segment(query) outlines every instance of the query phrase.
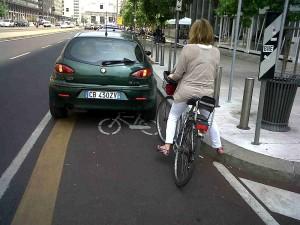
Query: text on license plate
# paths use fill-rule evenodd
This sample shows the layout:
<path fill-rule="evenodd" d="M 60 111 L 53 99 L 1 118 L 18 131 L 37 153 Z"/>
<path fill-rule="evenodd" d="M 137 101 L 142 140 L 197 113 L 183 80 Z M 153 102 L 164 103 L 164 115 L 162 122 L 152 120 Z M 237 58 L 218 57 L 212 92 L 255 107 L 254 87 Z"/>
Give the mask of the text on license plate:
<path fill-rule="evenodd" d="M 87 98 L 96 99 L 120 99 L 120 93 L 118 92 L 102 91 L 87 91 Z"/>

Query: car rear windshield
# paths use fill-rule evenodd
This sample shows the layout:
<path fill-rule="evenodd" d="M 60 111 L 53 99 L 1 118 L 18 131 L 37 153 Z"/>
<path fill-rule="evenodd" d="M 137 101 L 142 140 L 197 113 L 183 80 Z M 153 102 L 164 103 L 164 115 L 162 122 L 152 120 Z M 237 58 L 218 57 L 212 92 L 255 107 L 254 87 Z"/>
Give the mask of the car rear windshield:
<path fill-rule="evenodd" d="M 132 41 L 123 40 L 117 39 L 104 38 L 94 37 L 77 37 L 72 40 L 65 49 L 64 56 L 72 60 L 91 64 L 96 65 L 100 65 L 103 61 L 116 60 L 120 60 L 127 59 L 138 62 L 143 62 L 143 53 L 140 47 L 136 42 Z"/>

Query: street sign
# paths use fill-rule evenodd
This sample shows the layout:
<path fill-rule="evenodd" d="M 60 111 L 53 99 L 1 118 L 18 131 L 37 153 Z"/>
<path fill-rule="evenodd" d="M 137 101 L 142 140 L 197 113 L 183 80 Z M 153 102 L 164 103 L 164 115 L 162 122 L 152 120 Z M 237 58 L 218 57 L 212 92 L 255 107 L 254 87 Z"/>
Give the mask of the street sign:
<path fill-rule="evenodd" d="M 267 79 L 271 79 L 274 78 L 276 60 L 278 45 L 278 40 L 280 29 L 282 17 L 282 14 L 271 12 L 267 12 L 266 17 L 266 27 L 264 31 L 263 43 L 263 47 L 261 53 L 260 65 L 259 70 L 259 77 L 258 75 L 259 80 Z"/>
<path fill-rule="evenodd" d="M 263 52 L 273 52 L 274 50 L 274 45 L 263 45 Z"/>
<path fill-rule="evenodd" d="M 119 25 L 123 25 L 123 18 L 119 16 L 117 18 L 117 24 Z"/>
<path fill-rule="evenodd" d="M 177 0 L 176 9 L 176 11 L 181 11 L 182 9 L 182 0 Z"/>

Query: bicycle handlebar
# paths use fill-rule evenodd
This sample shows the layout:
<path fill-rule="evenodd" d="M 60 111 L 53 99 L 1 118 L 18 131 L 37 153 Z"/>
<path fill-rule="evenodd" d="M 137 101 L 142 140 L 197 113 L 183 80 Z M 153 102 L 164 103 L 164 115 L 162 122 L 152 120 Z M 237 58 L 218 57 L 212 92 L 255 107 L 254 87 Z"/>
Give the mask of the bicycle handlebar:
<path fill-rule="evenodd" d="M 177 84 L 177 81 L 171 79 L 167 76 L 170 74 L 170 71 L 165 71 L 163 72 L 164 80 L 168 83 L 173 84 Z"/>

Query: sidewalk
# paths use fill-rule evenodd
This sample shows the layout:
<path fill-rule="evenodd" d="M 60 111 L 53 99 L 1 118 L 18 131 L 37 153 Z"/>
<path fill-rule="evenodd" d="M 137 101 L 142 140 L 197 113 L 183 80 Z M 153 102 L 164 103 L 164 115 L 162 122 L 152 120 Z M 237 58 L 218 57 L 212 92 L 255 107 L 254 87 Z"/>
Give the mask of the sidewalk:
<path fill-rule="evenodd" d="M 250 171 L 254 174 L 263 175 L 269 179 L 286 180 L 291 181 L 298 185 L 300 185 L 300 113 L 300 94 L 298 90 L 289 120 L 290 132 L 272 132 L 261 128 L 260 145 L 253 145 L 257 112 L 260 87 L 260 83 L 257 79 L 259 61 L 259 57 L 246 54 L 239 54 L 236 61 L 234 77 L 232 98 L 231 103 L 227 102 L 229 86 L 229 77 L 232 59 L 230 50 L 221 49 L 221 64 L 223 71 L 220 94 L 220 107 L 216 109 L 214 120 L 218 122 L 220 130 L 223 144 L 226 152 L 225 156 L 217 157 L 214 151 L 205 151 L 211 156 L 231 166 Z M 244 88 L 245 77 L 251 77 L 255 78 L 255 86 L 253 92 L 251 111 L 249 124 L 250 130 L 243 130 L 236 128 L 239 124 Z M 161 66 L 157 64 L 152 66 L 158 79 L 158 87 L 160 91 L 164 93 L 161 87 L 162 72 L 168 69 L 169 48 L 166 48 L 165 57 L 165 65 Z M 205 142 L 209 144 L 208 138 Z M 178 56 L 181 50 L 179 47 Z M 151 49 L 148 46 L 147 50 Z"/>
<path fill-rule="evenodd" d="M 9 40 L 17 38 L 23 38 L 27 37 L 40 36 L 47 35 L 53 33 L 64 32 L 68 32 L 74 30 L 78 30 L 83 29 L 78 27 L 72 28 L 45 28 L 41 27 L 37 28 L 33 27 L 30 27 L 25 30 L 26 29 L 10 29 L 2 28 L 0 31 L 0 41 L 7 40 Z"/>

